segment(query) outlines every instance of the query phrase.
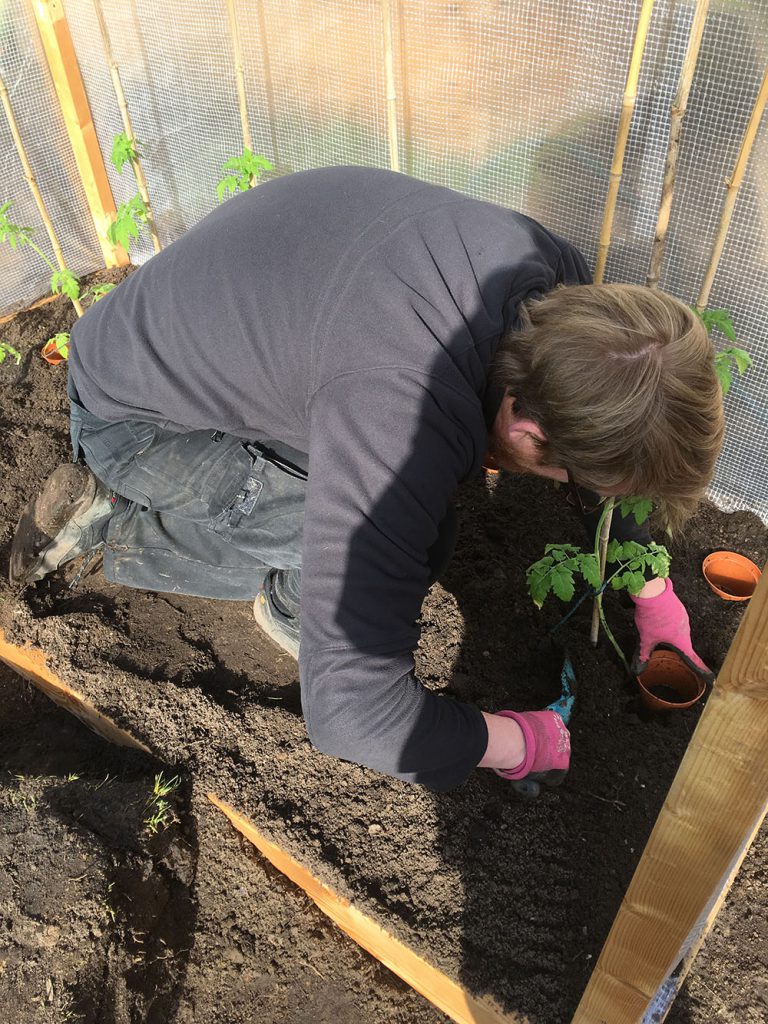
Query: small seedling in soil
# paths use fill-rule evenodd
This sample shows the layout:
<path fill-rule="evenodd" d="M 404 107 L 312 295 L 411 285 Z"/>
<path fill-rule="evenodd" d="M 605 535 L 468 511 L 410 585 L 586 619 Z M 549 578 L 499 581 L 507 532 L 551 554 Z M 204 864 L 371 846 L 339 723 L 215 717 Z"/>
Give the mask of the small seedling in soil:
<path fill-rule="evenodd" d="M 599 540 L 603 523 L 614 505 L 613 498 L 606 502 L 596 529 L 594 550 L 586 552 L 571 544 L 547 544 L 544 556 L 527 569 L 526 578 L 530 596 L 539 609 L 550 592 L 566 603 L 574 598 L 577 575 L 595 592 L 600 621 L 609 640 L 629 673 L 629 666 L 605 619 L 602 604 L 602 592 L 610 585 L 613 590 L 625 590 L 632 595 L 638 594 L 647 582 L 643 571 L 650 569 L 656 577 L 665 578 L 669 575 L 670 555 L 666 548 L 653 542 L 643 545 L 633 541 L 620 542 L 614 539 L 607 545 L 606 566 L 615 566 L 602 582 L 600 568 Z M 623 515 L 632 514 L 639 525 L 647 519 L 652 507 L 648 498 L 623 498 L 620 508 Z"/>
<path fill-rule="evenodd" d="M 735 346 L 738 340 L 731 316 L 727 309 L 707 309 L 701 310 L 696 307 L 692 307 L 704 324 L 709 335 L 715 330 L 719 331 L 733 345 L 715 354 L 715 367 L 724 395 L 728 395 L 732 382 L 732 374 L 734 366 L 740 375 L 752 367 L 753 362 L 747 351 Z"/>
<path fill-rule="evenodd" d="M 147 817 L 144 821 L 144 831 L 151 835 L 155 835 L 166 828 L 177 819 L 173 811 L 171 803 L 168 799 L 180 786 L 180 779 L 177 775 L 167 781 L 161 773 L 154 777 L 153 791 L 147 803 Z"/>
<path fill-rule="evenodd" d="M 27 226 L 16 225 L 10 221 L 7 215 L 13 201 L 8 201 L 0 205 L 0 242 L 7 241 L 14 250 L 28 246 L 36 252 L 49 268 L 51 272 L 50 287 L 52 293 L 65 295 L 71 300 L 79 315 L 83 312 L 79 306 L 80 288 L 78 280 L 67 268 L 58 270 L 32 239 L 32 229 Z"/>
<path fill-rule="evenodd" d="M 263 156 L 253 154 L 249 148 L 245 147 L 241 155 L 228 160 L 222 167 L 222 171 L 229 171 L 233 173 L 223 175 L 216 188 L 218 201 L 222 201 L 227 192 L 246 191 L 257 184 L 263 171 L 270 171 L 274 169 L 272 163 Z"/>
<path fill-rule="evenodd" d="M 85 298 L 90 298 L 92 304 L 97 302 L 108 294 L 118 286 L 114 283 L 104 283 L 95 286 L 85 293 Z"/>
<path fill-rule="evenodd" d="M 4 362 L 8 358 L 13 358 L 17 365 L 20 363 L 21 355 L 16 349 L 6 342 L 0 341 L 0 364 Z"/>

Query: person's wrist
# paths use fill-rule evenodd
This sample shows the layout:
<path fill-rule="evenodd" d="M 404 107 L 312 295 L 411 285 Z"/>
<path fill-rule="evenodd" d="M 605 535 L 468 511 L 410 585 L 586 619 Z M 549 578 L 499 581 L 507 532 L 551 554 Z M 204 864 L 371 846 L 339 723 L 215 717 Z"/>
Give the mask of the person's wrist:
<path fill-rule="evenodd" d="M 632 596 L 634 600 L 648 600 L 659 596 L 665 592 L 667 588 L 667 579 L 658 577 L 647 581 L 643 588 L 636 594 Z"/>
<path fill-rule="evenodd" d="M 525 739 L 521 728 L 517 722 L 510 717 L 482 712 L 488 731 L 488 744 L 484 755 L 477 767 L 492 768 L 499 768 L 513 770 L 524 762 L 526 754 L 526 748 Z"/>

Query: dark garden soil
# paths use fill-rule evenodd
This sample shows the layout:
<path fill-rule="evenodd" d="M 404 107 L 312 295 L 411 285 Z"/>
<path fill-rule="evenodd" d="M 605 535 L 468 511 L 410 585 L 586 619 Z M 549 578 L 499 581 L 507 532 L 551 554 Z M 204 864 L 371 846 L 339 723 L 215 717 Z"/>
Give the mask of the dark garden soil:
<path fill-rule="evenodd" d="M 457 792 L 434 794 L 324 756 L 311 748 L 302 723 L 296 666 L 257 631 L 247 603 L 220 603 L 121 589 L 94 570 L 72 591 L 64 574 L 15 595 L 5 581 L 10 536 L 22 506 L 69 451 L 64 368 L 44 365 L 36 349 L 72 318 L 60 300 L 17 317 L 1 334 L 24 358 L 0 365 L 0 574 L 0 622 L 9 640 L 41 646 L 54 670 L 154 752 L 154 757 L 110 747 L 11 673 L 0 672 L 0 846 L 0 1020 L 235 1024 L 294 1022 L 429 1024 L 447 1019 L 334 928 L 307 898 L 264 862 L 205 799 L 213 790 L 322 878 L 465 987 L 536 1024 L 568 1024 L 702 709 L 652 717 L 641 711 L 610 647 L 590 648 L 586 606 L 561 631 L 571 650 L 578 682 L 572 771 L 561 790 L 526 804 L 491 772 L 479 771 Z M 425 603 L 418 669 L 425 686 L 489 708 L 538 708 L 558 696 L 557 666 L 536 650 L 564 610 L 553 605 L 538 613 L 525 594 L 524 570 L 550 540 L 581 542 L 580 527 L 551 485 L 532 479 L 504 477 L 467 484 L 459 495 L 463 534 L 456 557 Z M 768 1015 L 768 927 L 766 923 L 766 829 L 762 831 L 669 1018 L 674 1024 L 758 1024 Z M 768 554 L 768 533 L 756 516 L 704 507 L 674 549 L 673 580 L 691 614 L 695 645 L 715 670 L 721 665 L 745 607 L 716 599 L 701 578 L 700 561 L 711 550 L 731 546 L 763 565 Z M 153 836 L 147 829 L 154 778 L 181 780 L 169 798 L 171 823 Z M 631 608 L 609 594 L 606 612 L 626 650 L 634 644 Z"/>

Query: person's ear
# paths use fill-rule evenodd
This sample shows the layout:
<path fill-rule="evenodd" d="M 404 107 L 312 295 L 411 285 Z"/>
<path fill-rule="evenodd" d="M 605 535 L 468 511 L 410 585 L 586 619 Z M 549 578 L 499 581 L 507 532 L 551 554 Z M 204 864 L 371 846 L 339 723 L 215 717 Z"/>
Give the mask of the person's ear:
<path fill-rule="evenodd" d="M 527 434 L 539 441 L 546 441 L 546 436 L 537 422 L 520 414 L 517 411 L 516 397 L 507 393 L 502 400 L 502 405 L 506 405 L 504 419 L 505 432 L 509 436 L 514 435 Z"/>

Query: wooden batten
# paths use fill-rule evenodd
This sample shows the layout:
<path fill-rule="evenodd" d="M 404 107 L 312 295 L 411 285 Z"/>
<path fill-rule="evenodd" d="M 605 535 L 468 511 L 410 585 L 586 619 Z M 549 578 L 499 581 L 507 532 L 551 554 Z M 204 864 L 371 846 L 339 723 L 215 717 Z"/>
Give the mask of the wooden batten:
<path fill-rule="evenodd" d="M 768 572 L 764 572 L 721 670 L 573 1020 L 573 1024 L 640 1024 L 652 1004 L 668 1010 L 664 994 L 682 974 L 719 908 L 768 806 L 768 759 L 765 754 L 765 737 L 768 732 Z"/>
<path fill-rule="evenodd" d="M 504 1015 L 488 1003 L 475 997 L 430 964 L 385 930 L 380 925 L 311 874 L 305 867 L 259 832 L 253 823 L 213 794 L 208 794 L 209 800 L 224 813 L 236 829 L 258 848 L 270 863 L 304 890 L 323 912 L 360 945 L 458 1024 L 527 1024 L 526 1019 L 515 1013 Z"/>
<path fill-rule="evenodd" d="M 53 701 L 71 713 L 104 739 L 116 745 L 129 747 L 151 753 L 148 747 L 120 727 L 107 716 L 97 710 L 85 696 L 68 685 L 47 667 L 45 654 L 39 649 L 19 646 L 8 642 L 0 628 L 0 661 L 31 682 Z"/>
<path fill-rule="evenodd" d="M 116 214 L 116 209 L 99 145 L 78 63 L 61 0 L 33 0 L 32 6 L 71 144 L 105 262 L 107 267 L 126 265 L 129 261 L 125 250 L 108 242 L 107 231 Z"/>

